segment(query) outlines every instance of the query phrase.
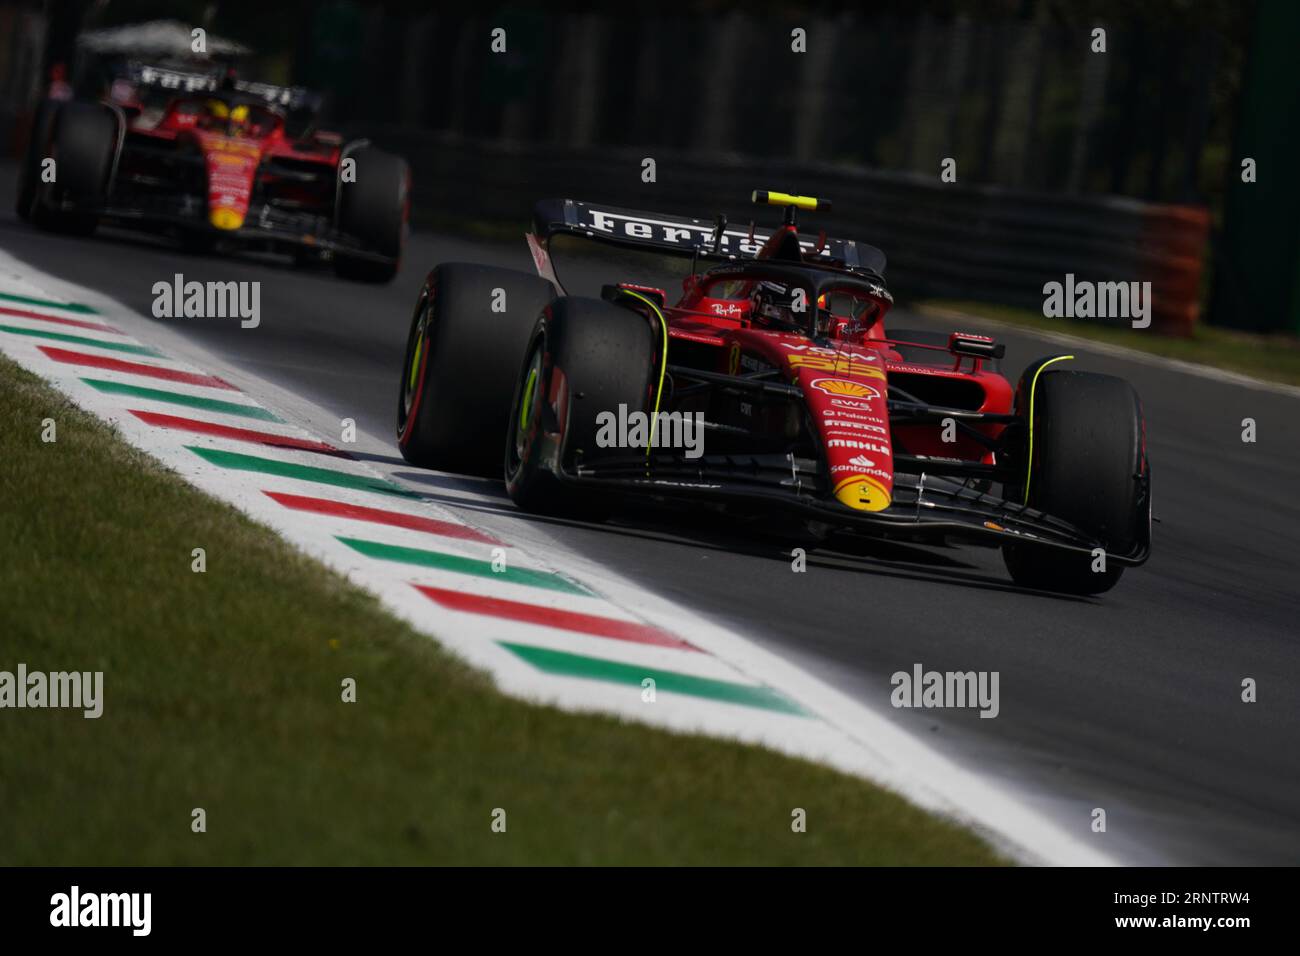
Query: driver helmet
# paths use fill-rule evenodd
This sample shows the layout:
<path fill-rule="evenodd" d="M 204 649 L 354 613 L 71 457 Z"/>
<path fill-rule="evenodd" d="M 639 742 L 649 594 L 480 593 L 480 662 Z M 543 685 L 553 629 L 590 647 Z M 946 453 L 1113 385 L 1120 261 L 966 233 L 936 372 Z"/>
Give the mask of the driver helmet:
<path fill-rule="evenodd" d="M 211 98 L 205 101 L 205 114 L 208 127 L 225 126 L 231 134 L 242 132 L 247 126 L 249 118 L 249 107 L 245 104 L 229 105 L 221 99 Z"/>
<path fill-rule="evenodd" d="M 809 309 L 806 292 L 800 288 L 765 280 L 756 283 L 752 296 L 751 318 L 756 325 L 789 331 L 795 331 L 807 329 Z"/>

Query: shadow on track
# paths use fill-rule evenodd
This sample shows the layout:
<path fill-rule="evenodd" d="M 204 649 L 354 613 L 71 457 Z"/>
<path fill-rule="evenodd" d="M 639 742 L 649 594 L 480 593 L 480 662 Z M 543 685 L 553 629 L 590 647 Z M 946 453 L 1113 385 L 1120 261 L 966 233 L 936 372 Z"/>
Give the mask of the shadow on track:
<path fill-rule="evenodd" d="M 606 523 L 525 513 L 509 502 L 499 480 L 419 471 L 394 472 L 389 476 L 418 486 L 427 499 L 447 506 L 501 516 L 526 522 L 581 530 L 788 563 L 792 546 L 806 548 L 808 566 L 902 580 L 916 581 L 1042 598 L 1056 602 L 1095 604 L 1095 599 L 1023 588 L 1009 581 L 974 570 L 975 566 L 944 551 L 959 551 L 947 545 L 923 546 L 856 535 L 841 535 L 819 544 L 782 538 L 767 529 L 705 509 L 677 506 L 652 512 L 630 505 Z M 500 501 L 470 500 L 454 494 L 468 492 Z"/>

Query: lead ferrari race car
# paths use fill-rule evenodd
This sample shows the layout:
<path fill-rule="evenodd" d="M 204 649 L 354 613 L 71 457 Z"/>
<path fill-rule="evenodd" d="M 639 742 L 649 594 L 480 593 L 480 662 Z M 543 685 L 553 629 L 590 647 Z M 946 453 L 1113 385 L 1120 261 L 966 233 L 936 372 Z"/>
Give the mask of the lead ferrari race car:
<path fill-rule="evenodd" d="M 314 98 L 306 89 L 240 81 L 231 71 L 194 73 L 133 63 L 129 75 L 114 82 L 111 96 L 97 102 L 47 100 L 38 111 L 19 181 L 17 212 L 38 227 L 87 235 L 102 222 L 175 234 L 187 248 L 207 252 L 222 244 L 290 252 L 300 261 L 331 259 L 338 275 L 363 281 L 388 282 L 397 273 L 409 219 L 409 170 L 405 160 L 358 140 L 346 144 L 338 134 L 315 130 L 310 124 L 291 135 L 286 122 L 305 113 Z"/>
<path fill-rule="evenodd" d="M 1032 361 L 1014 386 L 999 370 L 1004 347 L 985 335 L 886 328 L 892 297 L 885 287 L 883 252 L 857 242 L 799 235 L 796 211 L 827 209 L 827 201 L 772 192 L 754 192 L 754 202 L 784 206 L 784 222 L 770 231 L 728 229 L 725 216 L 710 221 L 561 200 L 539 202 L 529 240 L 539 276 L 475 264 L 440 264 L 429 274 L 416 303 L 402 373 L 397 423 L 400 451 L 413 464 L 450 471 L 503 475 L 511 499 L 524 511 L 599 518 L 625 496 L 701 501 L 748 515 L 789 515 L 822 534 L 847 532 L 924 542 L 951 539 L 1000 547 L 1013 580 L 1023 586 L 1087 595 L 1108 591 L 1126 568 L 1144 563 L 1150 548 L 1151 490 L 1141 403 L 1125 380 L 1076 369 L 1069 354 Z M 664 289 L 627 281 L 604 285 L 599 298 L 563 294 L 551 254 L 555 240 L 574 237 L 691 260 L 675 305 Z"/>

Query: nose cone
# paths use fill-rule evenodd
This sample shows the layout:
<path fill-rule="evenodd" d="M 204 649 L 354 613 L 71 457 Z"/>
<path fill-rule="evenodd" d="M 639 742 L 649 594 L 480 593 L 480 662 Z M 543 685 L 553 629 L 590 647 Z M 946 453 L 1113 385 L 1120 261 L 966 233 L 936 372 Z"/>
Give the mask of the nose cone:
<path fill-rule="evenodd" d="M 212 209 L 209 216 L 210 222 L 215 228 L 228 231 L 240 229 L 246 216 L 241 212 L 227 207 L 218 207 Z"/>
<path fill-rule="evenodd" d="M 890 505 L 891 501 L 890 491 L 881 483 L 865 475 L 858 475 L 845 480 L 836 487 L 834 494 L 841 503 L 855 510 L 874 512 L 882 511 Z"/>

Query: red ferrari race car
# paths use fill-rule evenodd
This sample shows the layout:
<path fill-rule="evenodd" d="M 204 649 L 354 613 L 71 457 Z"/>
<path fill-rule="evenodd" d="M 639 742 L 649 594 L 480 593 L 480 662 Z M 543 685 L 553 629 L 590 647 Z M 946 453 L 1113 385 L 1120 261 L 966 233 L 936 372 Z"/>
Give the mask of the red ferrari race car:
<path fill-rule="evenodd" d="M 1067 355 L 1032 361 L 1015 386 L 998 369 L 1005 348 L 986 336 L 955 331 L 948 335 L 886 327 L 892 297 L 885 287 L 883 252 L 854 241 L 800 236 L 796 210 L 827 209 L 825 200 L 758 191 L 753 200 L 785 207 L 784 223 L 771 231 L 730 230 L 725 223 L 561 200 L 539 202 L 530 243 L 540 276 L 470 264 L 440 264 L 429 274 L 416 303 L 401 380 L 397 433 L 402 454 L 415 465 L 502 475 L 514 503 L 529 512 L 601 516 L 622 495 L 703 501 L 751 515 L 792 514 L 817 533 L 848 532 L 919 541 L 956 539 L 1000 547 L 1012 578 L 1021 585 L 1080 594 L 1097 594 L 1113 587 L 1125 568 L 1145 562 L 1150 548 L 1151 487 L 1141 403 L 1126 380 L 1076 369 Z M 627 282 L 605 285 L 598 299 L 560 293 L 551 252 L 556 238 L 576 236 L 619 246 L 690 257 L 692 265 L 675 305 L 663 289 Z"/>
<path fill-rule="evenodd" d="M 206 252 L 229 240 L 241 246 L 288 251 L 300 260 L 330 259 L 340 276 L 367 281 L 389 281 L 397 272 L 409 224 L 409 171 L 406 161 L 359 140 L 345 144 L 338 134 L 307 129 L 295 137 L 285 129 L 289 112 L 299 113 L 311 95 L 306 90 L 240 81 L 230 73 L 189 73 L 152 66 L 133 66 L 129 79 L 116 81 L 112 97 L 100 102 L 47 100 L 38 112 L 19 183 L 17 213 L 39 227 L 88 235 L 102 222 L 176 233 L 188 247 Z M 137 93 L 164 93 L 159 109 L 150 109 Z"/>

